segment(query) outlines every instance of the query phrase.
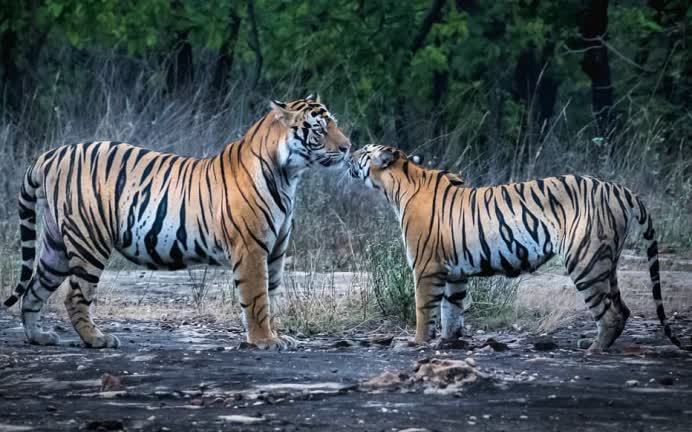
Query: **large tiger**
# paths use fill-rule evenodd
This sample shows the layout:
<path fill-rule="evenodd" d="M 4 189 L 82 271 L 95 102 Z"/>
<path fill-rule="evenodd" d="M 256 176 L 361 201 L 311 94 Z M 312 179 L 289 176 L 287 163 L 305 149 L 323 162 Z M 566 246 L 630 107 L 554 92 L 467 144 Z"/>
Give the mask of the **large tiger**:
<path fill-rule="evenodd" d="M 591 178 L 571 175 L 490 187 L 465 188 L 459 177 L 448 172 L 424 168 L 410 159 L 401 150 L 383 146 L 369 145 L 353 153 L 349 170 L 351 176 L 362 180 L 370 187 L 381 191 L 394 208 L 402 229 L 408 262 L 414 273 L 416 312 L 416 342 L 422 343 L 433 337 L 439 309 L 442 338 L 460 336 L 463 328 L 463 304 L 468 277 L 501 274 L 512 276 L 534 270 L 555 255 L 561 256 L 570 275 L 598 326 L 598 334 L 589 349 L 594 351 L 608 348 L 622 332 L 630 312 L 621 297 L 617 281 L 617 262 L 624 245 L 629 225 L 634 221 L 646 226 L 643 236 L 648 242 L 647 252 L 653 297 L 664 332 L 676 346 L 681 343 L 671 332 L 662 303 L 657 250 L 652 221 L 640 199 L 628 189 L 620 185 Z"/>
<path fill-rule="evenodd" d="M 263 348 L 281 348 L 294 343 L 291 338 L 278 336 L 272 328 L 270 302 L 281 283 L 284 257 L 291 232 L 296 189 L 302 172 L 312 166 L 338 166 L 348 159 L 350 141 L 337 126 L 336 121 L 318 98 L 309 97 L 288 103 L 272 101 L 271 111 L 253 125 L 242 138 L 229 144 L 215 157 L 203 159 L 161 153 L 118 142 L 90 142 L 57 147 L 41 155 L 27 170 L 19 197 L 22 262 L 20 281 L 14 294 L 4 304 L 9 307 L 21 298 L 21 313 L 26 336 L 30 342 L 43 345 L 58 344 L 59 338 L 55 333 L 42 330 L 39 320 L 41 310 L 49 296 L 64 284 L 68 290 L 65 303 L 71 322 L 86 346 L 95 348 L 118 347 L 116 336 L 102 333 L 93 322 L 90 310 L 101 274 L 114 248 L 133 262 L 154 269 L 180 269 L 193 264 L 226 265 L 232 268 L 246 324 L 248 342 Z M 35 272 L 36 206 L 42 210 L 43 232 L 42 249 Z"/>

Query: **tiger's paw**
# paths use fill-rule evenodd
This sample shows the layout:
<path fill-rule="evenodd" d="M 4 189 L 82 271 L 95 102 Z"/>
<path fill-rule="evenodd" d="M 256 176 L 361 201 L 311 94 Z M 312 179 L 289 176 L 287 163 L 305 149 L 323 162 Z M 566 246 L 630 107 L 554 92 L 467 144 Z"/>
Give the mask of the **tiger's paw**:
<path fill-rule="evenodd" d="M 279 351 L 293 349 L 299 346 L 299 342 L 295 339 L 288 336 L 280 336 L 276 337 L 266 338 L 251 341 L 249 343 L 253 344 L 260 349 L 267 350 L 274 350 Z"/>
<path fill-rule="evenodd" d="M 54 332 L 39 332 L 29 336 L 29 342 L 32 344 L 44 346 L 55 345 L 59 345 L 60 341 L 60 337 Z"/>
<path fill-rule="evenodd" d="M 120 345 L 120 341 L 116 336 L 109 334 L 101 334 L 103 335 L 93 337 L 88 340 L 84 340 L 84 344 L 89 348 L 94 348 L 98 349 L 103 348 L 118 348 Z"/>

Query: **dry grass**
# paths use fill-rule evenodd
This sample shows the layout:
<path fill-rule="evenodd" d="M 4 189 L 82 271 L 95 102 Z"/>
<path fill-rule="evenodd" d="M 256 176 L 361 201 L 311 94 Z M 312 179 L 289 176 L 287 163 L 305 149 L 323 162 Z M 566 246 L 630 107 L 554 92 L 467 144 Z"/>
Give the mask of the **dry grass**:
<path fill-rule="evenodd" d="M 218 152 L 224 144 L 240 136 L 250 123 L 266 111 L 265 100 L 238 85 L 220 102 L 211 105 L 204 73 L 191 91 L 173 95 L 164 93 L 154 80 L 158 72 L 143 63 L 132 69 L 124 62 L 95 59 L 82 67 L 84 79 L 49 95 L 39 95 L 17 117 L 0 117 L 0 295 L 7 296 L 16 283 L 19 269 L 16 197 L 23 171 L 37 153 L 57 145 L 96 139 L 110 139 L 187 155 L 207 156 Z M 590 126 L 575 128 L 565 109 L 542 137 L 496 136 L 485 119 L 490 113 L 478 112 L 475 104 L 469 103 L 460 117 L 467 121 L 448 125 L 448 134 L 430 137 L 430 128 L 417 128 L 418 152 L 438 156 L 429 159 L 440 166 L 462 171 L 470 186 L 567 173 L 589 174 L 624 183 L 642 195 L 655 219 L 661 246 L 678 252 L 692 249 L 692 159 L 684 137 L 677 137 L 674 125 L 650 117 L 645 107 L 631 107 L 636 121 L 605 141 L 592 139 Z M 411 324 L 411 286 L 397 225 L 383 198 L 357 184 L 345 182 L 339 172 L 325 171 L 306 174 L 298 193 L 294 233 L 290 248 L 292 259 L 289 269 L 315 275 L 333 275 L 340 271 L 373 273 L 372 278 L 361 278 L 342 291 L 323 277 L 286 279 L 285 304 L 280 317 L 287 329 L 307 334 L 342 331 L 393 322 L 404 327 Z M 475 283 L 471 292 L 477 307 L 469 311 L 475 325 L 491 327 L 525 319 L 541 331 L 561 325 L 583 309 L 573 287 L 541 286 L 527 276 L 518 288 L 499 279 Z M 103 286 L 96 316 L 158 319 L 163 314 L 178 317 L 208 314 L 237 323 L 238 317 L 237 294 L 228 286 L 213 290 L 213 277 L 181 273 L 177 282 L 188 289 L 184 301 L 171 302 L 162 295 L 159 302 L 138 301 L 148 290 L 119 291 Z M 329 107 L 345 107 L 336 113 L 342 125 L 358 123 L 362 145 L 369 141 L 391 144 L 372 132 L 366 118 L 349 104 L 349 94 L 325 98 Z M 642 310 L 649 310 L 648 297 L 626 293 L 633 303 L 642 302 Z M 681 144 L 664 155 L 660 144 L 668 139 Z M 63 311 L 61 293 L 51 299 L 50 310 Z M 109 269 L 133 269 L 116 258 L 110 262 Z M 270 96 L 291 98 L 304 94 L 300 91 Z M 496 138 L 481 141 L 480 135 Z M 623 280 L 623 292 L 630 283 Z M 632 235 L 630 246 L 638 243 Z"/>

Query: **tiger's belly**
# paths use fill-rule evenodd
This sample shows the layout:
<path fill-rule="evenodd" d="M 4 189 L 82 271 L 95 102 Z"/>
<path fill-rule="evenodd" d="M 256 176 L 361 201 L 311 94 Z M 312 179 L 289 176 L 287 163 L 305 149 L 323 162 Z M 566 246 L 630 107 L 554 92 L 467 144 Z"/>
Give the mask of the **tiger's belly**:
<path fill-rule="evenodd" d="M 196 265 L 214 265 L 227 266 L 229 262 L 225 252 L 220 244 L 210 239 L 203 238 L 196 233 L 187 233 L 183 236 L 179 229 L 161 230 L 156 236 L 150 232 L 141 232 L 136 229 L 125 235 L 116 249 L 126 258 L 132 262 L 153 269 L 177 270 Z"/>
<path fill-rule="evenodd" d="M 522 239 L 523 241 L 516 239 L 510 242 L 503 241 L 497 242 L 488 242 L 486 248 L 476 246 L 467 249 L 459 263 L 453 267 L 454 272 L 469 276 L 481 276 L 504 275 L 510 277 L 516 277 L 523 273 L 532 272 L 540 267 L 555 255 L 554 246 L 547 235 L 541 243 L 530 240 Z"/>

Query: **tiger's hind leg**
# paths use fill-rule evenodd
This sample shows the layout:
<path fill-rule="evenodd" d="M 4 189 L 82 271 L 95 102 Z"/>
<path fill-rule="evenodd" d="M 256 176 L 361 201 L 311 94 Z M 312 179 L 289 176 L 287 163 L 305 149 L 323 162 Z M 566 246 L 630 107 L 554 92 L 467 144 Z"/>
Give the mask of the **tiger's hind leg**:
<path fill-rule="evenodd" d="M 69 259 L 69 277 L 65 282 L 68 286 L 68 291 L 64 303 L 73 326 L 86 346 L 92 348 L 117 348 L 120 344 L 118 338 L 113 335 L 102 333 L 95 324 L 92 318 L 91 307 L 96 298 L 97 285 L 111 251 L 107 251 L 107 255 L 92 248 L 87 251 L 83 245 L 78 247 L 68 244 L 67 247 Z"/>
<path fill-rule="evenodd" d="M 571 275 L 578 290 L 582 293 L 585 303 L 597 325 L 598 331 L 597 337 L 589 348 L 590 352 L 608 349 L 616 339 L 623 331 L 629 311 L 621 300 L 617 286 L 615 267 L 608 259 L 607 266 L 597 264 L 588 266 L 589 271 L 577 270 L 573 271 Z M 615 283 L 615 290 L 611 289 L 613 279 Z"/>
<path fill-rule="evenodd" d="M 447 279 L 444 294 L 441 305 L 441 335 L 443 339 L 448 339 L 457 338 L 463 335 L 464 315 L 463 301 L 466 296 L 466 287 L 467 281 L 464 279 Z"/>
<path fill-rule="evenodd" d="M 623 300 L 618 286 L 616 265 L 614 265 L 609 279 L 610 285 L 610 298 L 613 306 L 611 306 L 619 317 L 618 322 L 618 326 L 616 329 L 616 334 L 615 338 L 619 337 L 623 331 L 627 320 L 631 314 L 630 310 L 626 305 Z"/>
<path fill-rule="evenodd" d="M 43 248 L 36 271 L 31 280 L 27 291 L 22 298 L 21 306 L 22 320 L 26 336 L 30 343 L 41 345 L 57 345 L 60 340 L 59 336 L 53 332 L 44 331 L 40 323 L 40 314 L 47 300 L 60 286 L 68 275 L 68 263 L 64 249 L 53 248 L 45 243 Z"/>
<path fill-rule="evenodd" d="M 41 312 L 47 300 L 60 286 L 68 275 L 68 261 L 64 245 L 58 233 L 56 226 L 50 218 L 50 213 L 44 210 L 43 222 L 44 226 L 43 242 L 37 268 L 28 285 L 28 289 L 22 297 L 21 306 L 22 320 L 26 336 L 30 343 L 41 345 L 57 345 L 61 339 L 56 333 L 44 331 L 40 323 Z"/>

